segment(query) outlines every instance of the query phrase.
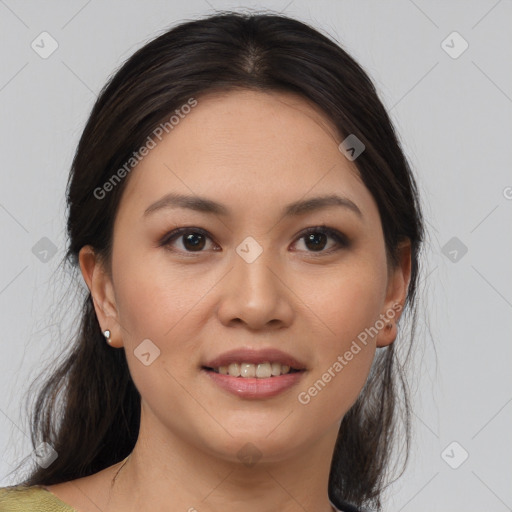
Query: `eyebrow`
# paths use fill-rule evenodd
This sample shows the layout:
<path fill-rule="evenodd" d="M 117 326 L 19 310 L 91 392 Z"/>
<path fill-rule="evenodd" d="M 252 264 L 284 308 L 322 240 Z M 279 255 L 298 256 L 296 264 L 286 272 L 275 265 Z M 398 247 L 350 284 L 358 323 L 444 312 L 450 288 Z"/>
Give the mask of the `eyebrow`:
<path fill-rule="evenodd" d="M 230 210 L 224 205 L 207 198 L 195 196 L 191 196 L 174 193 L 169 193 L 148 207 L 144 212 L 143 216 L 145 217 L 159 210 L 181 208 L 212 214 L 230 216 Z M 328 207 L 336 206 L 345 208 L 355 213 L 362 218 L 362 213 L 358 206 L 348 198 L 333 194 L 297 201 L 289 204 L 283 209 L 282 216 L 297 216 Z"/>

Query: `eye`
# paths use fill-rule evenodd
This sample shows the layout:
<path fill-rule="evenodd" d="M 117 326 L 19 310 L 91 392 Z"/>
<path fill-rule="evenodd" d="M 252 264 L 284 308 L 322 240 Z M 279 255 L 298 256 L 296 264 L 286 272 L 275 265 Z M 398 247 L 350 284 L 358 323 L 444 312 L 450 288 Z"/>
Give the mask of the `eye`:
<path fill-rule="evenodd" d="M 206 244 L 206 239 L 211 240 L 207 232 L 200 228 L 190 227 L 182 227 L 171 232 L 166 235 L 159 244 L 161 246 L 171 246 L 174 242 L 179 240 L 181 243 L 181 247 L 178 251 L 191 252 L 202 252 Z"/>
<path fill-rule="evenodd" d="M 319 226 L 309 228 L 302 232 L 297 240 L 304 240 L 304 244 L 307 252 L 330 253 L 350 245 L 346 236 L 337 230 L 326 226 Z M 183 227 L 174 230 L 166 235 L 159 243 L 159 246 L 163 246 L 167 247 L 171 250 L 176 250 L 172 247 L 176 241 L 180 241 L 182 247 L 177 249 L 178 252 L 193 253 L 205 252 L 203 250 L 207 244 L 207 240 L 213 241 L 206 231 L 200 228 L 190 227 Z M 335 241 L 328 250 L 324 250 L 329 238 Z M 219 250 L 218 246 L 214 246 L 213 250 Z"/>
<path fill-rule="evenodd" d="M 309 228 L 301 233 L 299 240 L 304 239 L 304 244 L 307 248 L 307 252 L 313 252 L 330 253 L 345 247 L 349 247 L 349 242 L 346 236 L 337 230 L 326 226 L 318 226 Z M 335 243 L 328 250 L 324 250 L 329 238 L 333 239 Z"/>

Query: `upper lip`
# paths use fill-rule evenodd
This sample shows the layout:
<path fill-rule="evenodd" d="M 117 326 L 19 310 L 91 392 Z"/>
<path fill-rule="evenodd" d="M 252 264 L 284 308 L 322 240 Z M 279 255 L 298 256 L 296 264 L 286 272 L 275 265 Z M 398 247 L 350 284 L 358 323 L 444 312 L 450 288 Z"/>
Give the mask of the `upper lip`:
<path fill-rule="evenodd" d="M 275 348 L 257 349 L 242 348 L 232 350 L 224 353 L 206 362 L 203 366 L 210 368 L 218 368 L 221 366 L 227 366 L 232 363 L 247 363 L 258 364 L 268 362 L 275 362 L 289 366 L 294 369 L 299 370 L 306 369 L 305 364 L 300 361 L 289 354 Z"/>

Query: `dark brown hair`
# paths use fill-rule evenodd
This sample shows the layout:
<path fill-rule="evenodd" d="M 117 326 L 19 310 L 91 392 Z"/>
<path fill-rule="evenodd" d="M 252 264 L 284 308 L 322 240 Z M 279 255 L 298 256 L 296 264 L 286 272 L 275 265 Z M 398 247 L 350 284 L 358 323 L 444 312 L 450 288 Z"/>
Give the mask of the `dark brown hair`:
<path fill-rule="evenodd" d="M 361 506 L 380 509 L 382 490 L 389 480 L 396 430 L 401 427 L 404 442 L 400 447 L 406 464 L 410 438 L 410 415 L 405 370 L 415 334 L 420 247 L 423 240 L 423 223 L 416 185 L 390 119 L 366 73 L 337 43 L 306 24 L 282 15 L 223 12 L 194 21 L 187 21 L 167 31 L 138 50 L 114 75 L 101 92 L 84 129 L 72 165 L 67 190 L 69 244 L 65 259 L 76 273 L 78 254 L 83 246 L 91 244 L 108 265 L 110 261 L 114 218 L 128 177 L 114 186 L 105 200 L 100 200 L 93 193 L 113 176 L 144 143 L 153 130 L 183 104 L 208 92 L 241 89 L 293 92 L 316 104 L 332 122 L 344 137 L 354 133 L 367 147 L 355 162 L 362 179 L 377 203 L 390 264 L 397 265 L 397 247 L 402 240 L 410 239 L 412 249 L 412 267 L 410 284 L 397 340 L 389 346 L 378 350 L 368 379 L 358 399 L 343 419 L 333 456 L 329 484 L 329 498 L 338 507 L 345 501 Z M 131 452 L 137 440 L 140 421 L 140 396 L 130 376 L 124 350 L 114 350 L 106 344 L 97 319 L 90 293 L 85 289 L 75 341 L 65 358 L 51 373 L 40 392 L 31 417 L 31 436 L 34 447 L 44 440 L 57 451 L 58 457 L 48 468 L 34 467 L 23 485 L 50 485 L 90 475 L 119 462 Z"/>

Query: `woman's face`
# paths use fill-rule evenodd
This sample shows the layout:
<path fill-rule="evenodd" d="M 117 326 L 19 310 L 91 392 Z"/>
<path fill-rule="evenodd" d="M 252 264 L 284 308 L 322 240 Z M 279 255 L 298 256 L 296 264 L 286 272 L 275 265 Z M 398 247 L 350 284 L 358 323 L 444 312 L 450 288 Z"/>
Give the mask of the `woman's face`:
<path fill-rule="evenodd" d="M 124 347 L 132 378 L 142 397 L 142 422 L 148 432 L 163 432 L 226 460 L 238 460 L 245 450 L 255 450 L 268 460 L 283 459 L 329 436 L 332 441 L 342 418 L 358 396 L 370 370 L 376 347 L 392 343 L 397 331 L 384 327 L 388 318 L 394 323 L 399 316 L 392 306 L 403 301 L 407 285 L 405 267 L 388 272 L 382 228 L 376 202 L 359 177 L 354 163 L 348 161 L 338 148 L 340 141 L 324 115 L 300 98 L 290 94 L 241 91 L 197 98 L 199 103 L 156 145 L 131 173 L 118 210 L 114 228 L 111 282 L 108 277 L 104 299 L 94 298 L 101 326 L 112 330 L 113 346 Z M 295 359 L 300 372 L 280 376 L 264 377 L 282 366 L 262 364 L 284 362 L 287 356 Z M 244 376 L 256 371 L 265 378 L 256 380 L 222 374 L 237 371 L 236 363 L 259 363 L 263 366 L 243 366 Z M 234 350 L 250 351 L 223 360 L 213 361 Z M 169 193 L 190 198 L 173 202 L 164 200 Z M 212 366 L 230 366 L 217 373 L 204 369 L 213 362 Z M 177 228 L 188 228 L 174 237 L 168 236 Z M 261 352 L 277 348 L 282 354 Z M 330 196 L 330 201 L 309 201 Z"/>

